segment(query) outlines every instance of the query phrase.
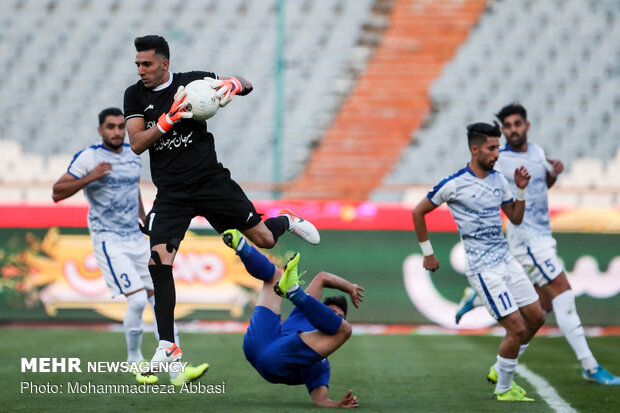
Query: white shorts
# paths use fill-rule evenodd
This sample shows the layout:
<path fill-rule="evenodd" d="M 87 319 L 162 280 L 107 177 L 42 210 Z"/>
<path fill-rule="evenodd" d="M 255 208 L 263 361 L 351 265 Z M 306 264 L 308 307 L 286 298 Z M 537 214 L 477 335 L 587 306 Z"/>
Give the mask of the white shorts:
<path fill-rule="evenodd" d="M 554 238 L 538 238 L 532 240 L 527 244 L 510 245 L 511 252 L 523 267 L 528 275 L 532 283 L 542 286 L 546 285 L 557 277 L 564 269 L 562 264 L 557 255 L 557 244 Z"/>
<path fill-rule="evenodd" d="M 531 282 L 519 264 L 514 258 L 510 257 L 510 259 L 490 269 L 486 269 L 479 273 L 468 275 L 468 280 L 471 286 L 475 290 L 490 314 L 496 319 L 502 318 L 516 311 L 520 308 L 538 301 L 538 296 Z"/>
<path fill-rule="evenodd" d="M 148 264 L 150 257 L 150 245 L 148 240 L 145 236 L 144 238 L 126 241 L 116 241 L 94 242 L 93 246 L 96 259 L 109 289 L 114 297 L 120 294 L 127 294 L 145 288 L 148 290 L 154 290 L 153 283 L 148 268 Z"/>

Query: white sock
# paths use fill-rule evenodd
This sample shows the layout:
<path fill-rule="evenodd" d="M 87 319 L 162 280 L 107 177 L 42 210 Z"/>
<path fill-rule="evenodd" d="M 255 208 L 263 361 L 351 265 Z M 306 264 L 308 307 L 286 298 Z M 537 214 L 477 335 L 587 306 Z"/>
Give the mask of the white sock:
<path fill-rule="evenodd" d="M 510 359 L 504 358 L 499 355 L 497 357 L 497 362 L 495 365 L 498 375 L 498 380 L 495 389 L 496 393 L 504 393 L 511 389 L 514 376 L 518 362 L 518 358 Z"/>
<path fill-rule="evenodd" d="M 519 359 L 526 350 L 529 345 L 529 343 L 525 344 L 522 344 L 520 347 L 518 357 Z"/>
<path fill-rule="evenodd" d="M 477 293 L 473 301 L 473 305 L 474 307 L 478 307 L 483 305 L 483 303 L 481 299 Z"/>
<path fill-rule="evenodd" d="M 237 252 L 242 251 L 247 242 L 243 236 L 241 236 L 239 243 L 236 249 L 235 249 Z"/>
<path fill-rule="evenodd" d="M 147 302 L 147 294 L 144 289 L 126 297 L 128 304 L 123 323 L 125 334 L 128 352 L 127 360 L 131 362 L 141 361 L 143 357 L 141 350 L 143 331 L 143 324 L 142 315 Z"/>
<path fill-rule="evenodd" d="M 159 348 L 167 348 L 171 347 L 174 343 L 171 342 L 166 340 L 159 340 L 158 347 Z"/>
<path fill-rule="evenodd" d="M 598 364 L 587 344 L 583 327 L 575 306 L 575 299 L 573 291 L 570 289 L 555 297 L 552 301 L 553 308 L 558 325 L 563 334 L 575 353 L 577 357 L 581 362 L 584 369 L 589 370 L 596 368 Z"/>
<path fill-rule="evenodd" d="M 176 344 L 180 346 L 180 342 L 179 337 L 178 328 L 175 321 L 174 326 L 174 332 L 175 340 Z M 155 302 L 154 294 L 147 298 L 152 308 L 154 314 Z M 159 337 L 156 318 L 154 318 L 154 333 L 157 341 L 159 341 Z"/>
<path fill-rule="evenodd" d="M 278 216 L 284 216 L 288 219 L 289 225 L 290 226 L 286 229 L 290 231 L 294 224 L 293 219 L 289 214 L 281 214 Z"/>

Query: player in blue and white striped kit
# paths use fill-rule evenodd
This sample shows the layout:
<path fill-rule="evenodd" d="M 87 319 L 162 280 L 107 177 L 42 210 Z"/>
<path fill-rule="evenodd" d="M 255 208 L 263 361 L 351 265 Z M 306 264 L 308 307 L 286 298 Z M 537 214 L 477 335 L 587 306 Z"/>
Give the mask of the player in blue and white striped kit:
<path fill-rule="evenodd" d="M 525 165 L 532 177 L 526 191 L 526 208 L 522 224 L 517 226 L 508 223 L 507 238 L 511 252 L 524 268 L 538 291 L 543 309 L 548 312 L 554 311 L 557 323 L 582 365 L 582 376 L 587 380 L 606 385 L 620 385 L 620 378 L 607 372 L 594 357 L 587 343 L 579 315 L 576 310 L 575 297 L 557 253 L 556 241 L 552 235 L 548 206 L 548 189 L 556 182 L 557 176 L 564 170 L 561 160 L 548 159 L 541 147 L 528 141 L 529 124 L 526 110 L 522 105 L 515 103 L 503 107 L 497 115 L 502 123 L 502 131 L 506 139 L 506 146 L 500 150 L 500 156 L 495 168 L 507 178 L 513 192 L 517 189 L 510 172 L 519 165 Z"/>
<path fill-rule="evenodd" d="M 510 253 L 502 231 L 501 207 L 511 222 L 517 225 L 521 222 L 525 209 L 525 199 L 524 190 L 530 179 L 527 169 L 521 166 L 512 172 L 519 191 L 514 199 L 506 177 L 493 169 L 498 157 L 500 130 L 497 124 L 476 123 L 466 127 L 471 159 L 466 167 L 438 183 L 412 211 L 417 236 L 424 255 L 424 268 L 433 272 L 439 268 L 439 263 L 432 250 L 425 221 L 425 215 L 443 203 L 447 204 L 456 222 L 465 250 L 468 282 L 480 296 L 489 313 L 507 330 L 500 346 L 497 361 L 493 368 L 499 373 L 494 395 L 501 401 L 533 401 L 525 396 L 525 390 L 513 382 L 521 346 L 527 345 L 536 332 L 544 322 L 544 316 L 535 290 L 521 267 Z"/>
<path fill-rule="evenodd" d="M 154 308 L 153 284 L 148 268 L 150 253 L 150 242 L 139 229 L 138 218 L 144 221 L 145 215 L 139 191 L 139 181 L 142 163 L 140 157 L 134 153 L 124 141 L 126 131 L 123 113 L 119 108 L 107 108 L 100 113 L 98 130 L 103 143 L 89 146 L 75 155 L 66 172 L 53 186 L 53 200 L 57 202 L 73 195 L 82 189 L 89 203 L 88 226 L 92 241 L 95 257 L 113 297 L 120 294 L 125 295 L 128 305 L 123 323 L 128 351 L 127 362 L 141 362 L 144 358 L 141 351 L 143 328 L 142 314 L 148 301 Z M 171 382 L 176 385 L 199 378 L 209 366 L 204 363 L 197 367 L 186 367 L 185 371 L 171 378 Z M 139 382 L 153 383 L 158 380 L 156 376 L 143 376 L 139 374 L 137 378 Z"/>

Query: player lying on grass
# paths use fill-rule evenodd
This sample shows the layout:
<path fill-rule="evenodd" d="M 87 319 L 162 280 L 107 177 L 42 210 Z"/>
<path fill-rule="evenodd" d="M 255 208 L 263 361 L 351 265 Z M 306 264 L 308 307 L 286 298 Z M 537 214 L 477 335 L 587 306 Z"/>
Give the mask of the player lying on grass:
<path fill-rule="evenodd" d="M 126 132 L 125 121 L 122 111 L 117 108 L 107 108 L 100 112 L 98 130 L 102 144 L 90 146 L 78 152 L 69 165 L 67 170 L 54 185 L 52 197 L 55 203 L 68 198 L 83 189 L 89 204 L 88 225 L 96 260 L 112 296 L 124 295 L 128 304 L 123 323 L 128 351 L 127 361 L 137 363 L 143 360 L 141 348 L 143 333 L 143 311 L 148 302 L 155 308 L 154 288 L 147 266 L 150 255 L 149 241 L 139 229 L 138 218 L 144 220 L 145 216 L 139 189 L 139 180 L 141 168 L 141 158 L 133 153 L 124 141 Z M 205 372 L 209 365 L 204 363 L 196 367 L 187 366 L 183 373 L 171 374 L 171 383 L 177 385 L 197 379 Z M 151 384 L 158 381 L 157 376 L 136 374 L 138 382 Z M 178 331 L 174 324 L 174 339 L 178 346 Z M 155 336 L 159 339 L 156 327 Z"/>
<path fill-rule="evenodd" d="M 539 295 L 542 307 L 547 313 L 554 311 L 557 324 L 582 365 L 582 375 L 584 379 L 604 385 L 620 385 L 620 377 L 614 376 L 598 363 L 588 345 L 580 318 L 577 312 L 574 294 L 557 253 L 557 244 L 552 235 L 548 206 L 548 189 L 552 187 L 564 167 L 560 160 L 548 159 L 541 147 L 528 141 L 528 133 L 530 126 L 525 108 L 516 102 L 503 107 L 497 115 L 502 123 L 502 131 L 507 144 L 499 153 L 499 158 L 495 167 L 499 171 L 507 178 L 514 194 L 517 189 L 511 177 L 511 172 L 519 165 L 525 165 L 532 176 L 532 182 L 526 191 L 526 207 L 522 225 L 507 224 L 507 240 L 511 252 L 524 268 Z M 457 324 L 464 314 L 473 308 L 476 302 L 476 292 L 470 289 L 465 289 L 456 317 Z M 488 377 L 492 382 L 495 377 Z"/>
<path fill-rule="evenodd" d="M 351 390 L 339 401 L 330 400 L 327 395 L 330 376 L 330 367 L 327 357 L 347 341 L 352 331 L 351 325 L 346 321 L 347 303 L 345 296 L 330 297 L 320 302 L 324 287 L 333 288 L 349 294 L 352 303 L 357 307 L 363 299 L 363 288 L 333 274 L 322 272 L 316 275 L 305 291 L 300 286 L 298 267 L 300 254 L 296 253 L 290 260 L 283 271 L 277 267 L 265 256 L 246 241 L 239 231 L 233 229 L 224 232 L 223 241 L 237 252 L 250 275 L 264 282 L 248 329 L 244 337 L 243 348 L 246 358 L 265 380 L 271 383 L 281 383 L 291 385 L 305 384 L 315 405 L 327 407 L 358 407 L 357 397 L 353 395 Z M 296 306 L 285 322 L 281 322 L 281 308 L 284 296 Z"/>
<path fill-rule="evenodd" d="M 523 167 L 513 170 L 514 180 L 518 190 L 514 199 L 507 179 L 493 168 L 498 156 L 500 130 L 497 124 L 476 123 L 466 127 L 471 159 L 466 167 L 438 183 L 413 210 L 415 229 L 424 256 L 423 267 L 433 272 L 439 268 L 439 263 L 432 250 L 424 217 L 442 203 L 446 202 L 456 222 L 465 249 L 468 283 L 478 292 L 490 314 L 505 328 L 506 333 L 500 345 L 496 363 L 490 370 L 497 376 L 495 394 L 498 401 L 533 401 L 525 396 L 525 390 L 513 382 L 519 357 L 544 321 L 544 316 L 535 290 L 524 271 L 511 254 L 502 232 L 501 208 L 512 223 L 518 225 L 523 218 L 525 207 L 524 189 L 530 180 L 529 172 Z"/>

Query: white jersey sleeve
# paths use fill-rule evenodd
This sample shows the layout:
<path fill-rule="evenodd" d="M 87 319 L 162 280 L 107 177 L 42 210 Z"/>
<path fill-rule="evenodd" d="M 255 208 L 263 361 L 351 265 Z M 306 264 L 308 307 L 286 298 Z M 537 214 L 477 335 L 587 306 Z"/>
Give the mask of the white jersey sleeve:
<path fill-rule="evenodd" d="M 449 202 L 455 199 L 456 193 L 456 182 L 448 177 L 440 182 L 428 193 L 427 197 L 433 205 L 438 206 L 445 202 Z"/>
<path fill-rule="evenodd" d="M 87 148 L 77 153 L 76 153 L 67 170 L 67 174 L 68 173 L 78 179 L 79 179 L 87 175 L 96 167 L 95 163 L 94 152 L 91 148 Z"/>

